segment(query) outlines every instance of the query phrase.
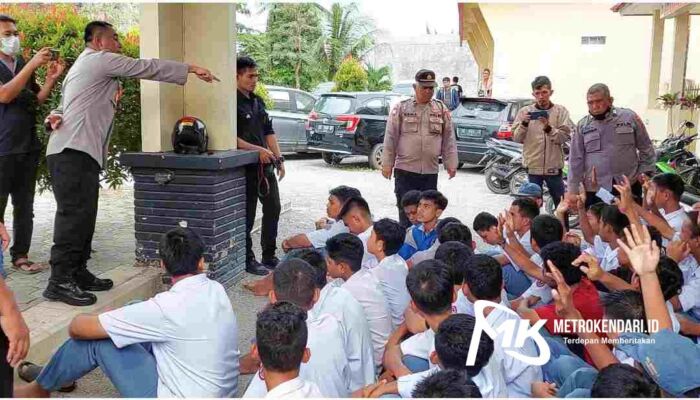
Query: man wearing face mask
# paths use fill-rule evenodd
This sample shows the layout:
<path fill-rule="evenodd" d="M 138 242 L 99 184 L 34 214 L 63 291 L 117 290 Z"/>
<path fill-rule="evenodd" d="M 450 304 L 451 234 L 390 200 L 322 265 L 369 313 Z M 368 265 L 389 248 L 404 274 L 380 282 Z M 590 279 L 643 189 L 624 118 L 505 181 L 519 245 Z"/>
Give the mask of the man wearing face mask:
<path fill-rule="evenodd" d="M 47 127 L 52 130 L 47 149 L 47 161 L 57 208 L 54 224 L 54 244 L 51 250 L 51 276 L 47 287 L 43 294 L 45 298 L 78 306 L 86 306 L 96 303 L 97 297 L 88 291 L 108 291 L 113 285 L 112 280 L 96 278 L 87 268 L 95 226 L 98 202 L 100 170 L 105 166 L 111 132 L 119 98 L 120 86 L 118 78 L 146 79 L 183 85 L 187 82 L 188 74 L 193 73 L 201 80 L 211 82 L 216 79 L 207 69 L 179 62 L 153 59 L 134 59 L 120 54 L 121 46 L 118 36 L 111 24 L 100 21 L 93 21 L 86 26 L 84 36 L 86 47 L 77 59 L 64 80 L 60 105 L 46 119 Z"/>
<path fill-rule="evenodd" d="M 621 182 L 623 174 L 633 182 L 632 191 L 640 199 L 642 194 L 641 176 L 655 171 L 655 151 L 644 124 L 635 112 L 628 109 L 615 107 L 608 87 L 600 82 L 590 87 L 587 93 L 587 100 L 589 115 L 580 120 L 572 137 L 569 159 L 568 184 L 567 198 L 571 204 L 575 204 L 580 183 L 584 183 L 587 194 L 587 205 L 602 201 L 597 196 L 592 182 L 586 177 L 592 177 L 594 166 L 599 187 L 615 194 L 613 184 Z"/>
<path fill-rule="evenodd" d="M 51 61 L 51 52 L 49 48 L 40 49 L 30 61 L 25 61 L 21 55 L 21 45 L 15 19 L 5 15 L 0 15 L 0 223 L 4 222 L 4 217 L 8 199 L 12 198 L 14 242 L 10 252 L 12 260 L 12 266 L 20 272 L 30 274 L 40 272 L 42 268 L 29 260 L 28 255 L 30 247 L 33 227 L 33 205 L 41 145 L 36 133 L 37 111 L 38 106 L 46 101 L 58 78 L 66 67 L 59 60 Z M 35 74 L 36 70 L 49 63 L 44 86 L 37 85 Z M 0 273 L 5 273 L 0 264 Z"/>

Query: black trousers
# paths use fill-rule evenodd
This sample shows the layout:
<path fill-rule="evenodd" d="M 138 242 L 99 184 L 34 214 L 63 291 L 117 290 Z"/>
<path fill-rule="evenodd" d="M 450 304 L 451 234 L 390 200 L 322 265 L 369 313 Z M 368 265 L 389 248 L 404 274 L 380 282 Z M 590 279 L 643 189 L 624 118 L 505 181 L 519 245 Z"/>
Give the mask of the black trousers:
<path fill-rule="evenodd" d="M 61 153 L 48 156 L 47 162 L 51 178 L 51 183 L 57 206 L 54 224 L 54 244 L 51 250 L 51 281 L 58 282 L 72 281 L 75 273 L 82 268 L 86 268 L 86 264 L 90 257 L 91 245 L 94 233 L 98 207 L 99 183 L 100 168 L 97 162 L 86 153 L 68 149 Z"/>
<path fill-rule="evenodd" d="M 11 196 L 13 208 L 13 231 L 14 241 L 10 252 L 13 262 L 19 258 L 28 256 L 33 232 L 33 209 L 39 159 L 39 152 L 28 153 L 0 156 L 0 222 L 5 223 L 4 217 L 8 200 Z"/>
<path fill-rule="evenodd" d="M 9 341 L 0 327 L 0 398 L 13 398 L 13 378 L 14 374 L 13 369 L 7 361 L 7 355 L 9 348 Z"/>
<path fill-rule="evenodd" d="M 251 233 L 255 220 L 258 201 L 262 204 L 262 215 L 261 237 L 262 259 L 268 259 L 275 256 L 277 245 L 278 224 L 281 208 L 278 183 L 273 168 L 269 165 L 264 168 L 261 177 L 260 175 L 259 164 L 246 167 L 246 260 L 249 261 L 256 258 L 252 248 L 252 242 Z"/>
<path fill-rule="evenodd" d="M 397 202 L 397 206 L 399 213 L 399 223 L 406 228 L 410 226 L 410 223 L 401 206 L 401 199 L 408 191 L 415 190 L 423 191 L 428 190 L 437 190 L 438 174 L 420 174 L 398 169 L 394 169 L 395 185 L 395 191 Z"/>

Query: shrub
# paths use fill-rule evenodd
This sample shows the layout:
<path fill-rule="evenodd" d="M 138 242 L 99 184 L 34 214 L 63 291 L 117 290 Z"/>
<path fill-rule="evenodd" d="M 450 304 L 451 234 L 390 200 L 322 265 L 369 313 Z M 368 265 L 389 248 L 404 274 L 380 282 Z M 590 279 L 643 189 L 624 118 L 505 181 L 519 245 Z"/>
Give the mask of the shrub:
<path fill-rule="evenodd" d="M 335 86 L 333 89 L 334 92 L 343 92 L 362 91 L 367 90 L 368 82 L 367 72 L 356 58 L 348 57 L 341 63 L 337 72 L 334 77 Z"/>

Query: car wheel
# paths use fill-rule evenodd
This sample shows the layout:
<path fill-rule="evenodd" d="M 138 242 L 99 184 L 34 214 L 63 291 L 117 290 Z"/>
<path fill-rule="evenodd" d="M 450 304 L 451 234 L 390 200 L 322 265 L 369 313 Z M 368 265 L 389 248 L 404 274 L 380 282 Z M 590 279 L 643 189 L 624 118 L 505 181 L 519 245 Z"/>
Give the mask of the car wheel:
<path fill-rule="evenodd" d="M 381 170 L 382 166 L 383 148 L 383 144 L 380 143 L 375 145 L 372 149 L 369 155 L 369 166 L 373 169 L 377 170 Z"/>
<path fill-rule="evenodd" d="M 499 194 L 508 194 L 510 191 L 510 187 L 508 182 L 495 175 L 492 168 L 485 169 L 485 179 L 487 187 L 494 193 Z"/>
<path fill-rule="evenodd" d="M 511 177 L 510 184 L 510 194 L 517 194 L 521 186 L 528 182 L 528 176 L 527 172 L 523 170 L 516 173 Z"/>
<path fill-rule="evenodd" d="M 333 153 L 326 152 L 322 152 L 322 157 L 323 161 L 330 165 L 339 165 L 342 160 L 342 157 L 337 155 Z"/>
<path fill-rule="evenodd" d="M 459 164 L 458 162 L 457 169 L 461 169 L 465 164 L 466 163 L 460 162 Z"/>

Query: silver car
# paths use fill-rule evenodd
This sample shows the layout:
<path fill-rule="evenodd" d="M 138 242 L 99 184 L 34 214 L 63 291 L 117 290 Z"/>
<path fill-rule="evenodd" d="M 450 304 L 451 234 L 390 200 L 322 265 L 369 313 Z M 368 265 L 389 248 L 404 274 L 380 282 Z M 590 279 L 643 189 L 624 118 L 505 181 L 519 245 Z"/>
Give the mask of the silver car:
<path fill-rule="evenodd" d="M 316 98 L 309 93 L 301 90 L 291 88 L 276 86 L 266 86 L 271 98 L 274 102 L 273 108 L 267 110 L 272 120 L 273 128 L 276 134 L 282 152 L 308 152 L 307 147 L 306 126 L 307 118 L 315 103 Z"/>

